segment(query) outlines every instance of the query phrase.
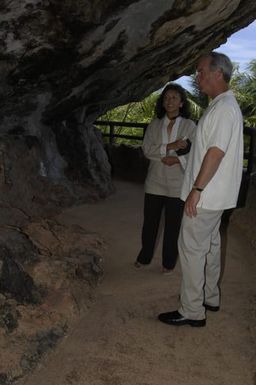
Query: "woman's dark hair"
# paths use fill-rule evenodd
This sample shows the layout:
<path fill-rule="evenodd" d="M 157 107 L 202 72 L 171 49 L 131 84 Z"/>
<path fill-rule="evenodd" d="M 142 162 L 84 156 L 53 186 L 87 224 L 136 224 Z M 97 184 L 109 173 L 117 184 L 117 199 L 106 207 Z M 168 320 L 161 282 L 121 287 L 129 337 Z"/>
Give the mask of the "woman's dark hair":
<path fill-rule="evenodd" d="M 179 112 L 179 116 L 186 118 L 190 118 L 190 106 L 188 101 L 187 98 L 186 92 L 184 88 L 176 83 L 169 83 L 163 90 L 156 103 L 156 105 L 155 109 L 156 115 L 159 119 L 163 118 L 166 113 L 166 111 L 163 105 L 163 100 L 166 93 L 170 90 L 176 91 L 180 96 L 181 97 L 181 101 L 183 104 Z"/>

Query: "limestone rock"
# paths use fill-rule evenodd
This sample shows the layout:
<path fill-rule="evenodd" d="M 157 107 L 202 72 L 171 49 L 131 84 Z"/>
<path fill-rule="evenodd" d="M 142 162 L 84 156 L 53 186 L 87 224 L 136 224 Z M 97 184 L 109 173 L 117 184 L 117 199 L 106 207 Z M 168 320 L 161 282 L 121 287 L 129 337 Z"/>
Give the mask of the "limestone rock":
<path fill-rule="evenodd" d="M 23 375 L 27 371 L 33 369 L 42 356 L 50 349 L 54 347 L 59 339 L 64 335 L 79 316 L 81 311 L 88 308 L 93 297 L 93 290 L 103 275 L 103 269 L 104 241 L 98 235 L 85 230 L 79 226 L 66 227 L 53 220 L 46 220 L 38 222 L 32 222 L 22 227 L 5 229 L 6 232 L 10 231 L 11 235 L 5 239 L 13 240 L 8 243 L 8 256 L 2 256 L 5 249 L 1 248 L 0 264 L 0 344 L 5 353 L 1 355 L 1 363 L 0 384 L 5 378 L 7 383 L 11 383 L 14 379 Z M 15 240 L 15 230 L 18 236 L 18 249 Z M 28 257 L 32 254 L 33 258 Z"/>
<path fill-rule="evenodd" d="M 0 133 L 15 134 L 37 137 L 42 151 L 40 162 L 43 171 L 49 179 L 68 179 L 80 186 L 89 184 L 95 188 L 95 192 L 102 196 L 110 193 L 112 189 L 109 164 L 101 142 L 92 124 L 97 117 L 115 106 L 138 100 L 163 86 L 168 81 L 185 74 L 190 74 L 193 66 L 201 53 L 219 46 L 229 35 L 246 26 L 256 18 L 256 4 L 254 0 L 205 0 L 186 1 L 146 0 L 102 0 L 92 1 L 70 0 L 28 0 L 21 2 L 17 0 L 2 0 L 0 7 Z"/>
<path fill-rule="evenodd" d="M 76 228 L 66 229 L 51 219 L 64 208 L 73 204 L 103 198 L 112 192 L 111 169 L 101 136 L 93 124 L 94 120 L 111 108 L 132 101 L 137 101 L 179 76 L 190 73 L 199 55 L 224 43 L 227 37 L 252 22 L 256 15 L 256 0 L 103 0 L 1 0 L 0 7 L 0 261 L 1 279 L 6 271 L 7 258 L 20 278 L 29 283 L 23 299 L 2 280 L 0 299 L 0 343 L 5 353 L 1 363 L 0 382 L 6 385 L 32 368 L 48 348 L 54 346 L 59 337 L 65 333 L 66 327 L 79 313 L 80 306 L 90 298 L 92 285 L 102 276 L 102 262 L 103 244 L 97 236 Z M 40 304 L 25 304 L 24 299 L 33 293 L 40 293 Z"/>

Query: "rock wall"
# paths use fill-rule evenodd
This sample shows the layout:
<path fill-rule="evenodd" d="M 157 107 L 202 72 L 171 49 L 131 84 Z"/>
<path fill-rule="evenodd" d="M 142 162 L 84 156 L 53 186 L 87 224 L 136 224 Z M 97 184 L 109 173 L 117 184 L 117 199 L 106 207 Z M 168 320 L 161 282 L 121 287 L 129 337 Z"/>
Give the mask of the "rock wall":
<path fill-rule="evenodd" d="M 225 42 L 228 36 L 252 22 L 256 16 L 256 2 L 252 0 L 96 0 L 1 0 L 0 7 L 0 269 L 0 343 L 4 346 L 5 360 L 1 359 L 0 384 L 7 385 L 33 367 L 47 349 L 54 346 L 82 305 L 81 292 L 86 292 L 85 301 L 91 296 L 91 283 L 99 278 L 102 272 L 101 263 L 104 247 L 98 235 L 91 235 L 83 229 L 62 227 L 52 218 L 63 208 L 75 204 L 106 197 L 113 189 L 111 178 L 111 169 L 100 134 L 93 125 L 95 119 L 113 107 L 141 99 L 168 82 L 184 74 L 190 74 L 197 59 L 201 54 L 213 49 Z"/>
<path fill-rule="evenodd" d="M 195 0 L 191 1 L 141 0 L 110 0 L 106 1 L 56 0 L 1 0 L 0 9 L 0 133 L 8 135 L 15 132 L 25 136 L 37 136 L 44 156 L 42 163 L 47 164 L 47 176 L 82 185 L 91 184 L 100 195 L 109 194 L 112 189 L 110 175 L 110 168 L 101 143 L 92 123 L 99 116 L 111 108 L 131 101 L 140 100 L 169 81 L 185 74 L 190 74 L 195 63 L 200 54 L 217 47 L 224 42 L 229 35 L 252 22 L 256 15 L 256 4 L 254 0 Z"/>
<path fill-rule="evenodd" d="M 98 236 L 78 226 L 66 227 L 53 220 L 44 220 L 21 226 L 1 226 L 0 239 L 0 349 L 1 358 L 0 379 L 0 385 L 10 385 L 26 373 L 34 368 L 45 353 L 56 345 L 59 339 L 63 337 L 68 331 L 85 307 L 89 307 L 93 297 L 94 287 L 103 276 L 103 265 L 104 241 Z"/>
<path fill-rule="evenodd" d="M 77 226 L 67 227 L 59 224 L 54 218 L 63 208 L 79 202 L 99 200 L 99 195 L 92 183 L 94 177 L 96 182 L 100 175 L 86 174 L 87 183 L 79 184 L 61 175 L 55 165 L 59 165 L 68 174 L 67 164 L 58 152 L 53 151 L 55 138 L 52 132 L 46 147 L 42 146 L 38 137 L 30 135 L 23 135 L 13 132 L 0 137 L 0 302 L 0 354 L 1 358 L 0 385 L 10 385 L 16 379 L 24 375 L 29 370 L 33 369 L 42 356 L 64 336 L 85 306 L 89 306 L 95 286 L 103 274 L 104 243 L 100 236 Z M 103 197 L 107 193 L 98 189 Z"/>

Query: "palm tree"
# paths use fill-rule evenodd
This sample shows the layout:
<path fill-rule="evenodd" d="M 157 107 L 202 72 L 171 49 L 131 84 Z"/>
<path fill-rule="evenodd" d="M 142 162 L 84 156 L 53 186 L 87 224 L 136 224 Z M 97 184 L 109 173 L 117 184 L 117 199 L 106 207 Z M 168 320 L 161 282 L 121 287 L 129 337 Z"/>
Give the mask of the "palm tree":
<path fill-rule="evenodd" d="M 248 64 L 246 72 L 240 72 L 238 64 L 233 63 L 234 69 L 233 76 L 230 83 L 230 87 L 233 91 L 237 99 L 243 114 L 244 118 L 245 126 L 256 127 L 256 60 L 254 59 Z M 190 101 L 191 105 L 192 115 L 195 120 L 198 120 L 201 116 L 204 110 L 207 106 L 209 101 L 207 97 L 201 93 L 198 87 L 195 79 L 195 75 L 191 75 L 191 84 L 192 92 L 188 92 L 188 97 Z"/>
<path fill-rule="evenodd" d="M 242 111 L 244 118 L 245 125 L 251 127 L 256 127 L 256 58 L 248 64 L 246 72 L 240 72 L 238 64 L 234 63 L 234 71 L 230 86 L 236 96 Z M 132 102 L 126 105 L 118 107 L 108 112 L 98 120 L 126 122 L 140 122 L 147 123 L 154 118 L 156 100 L 159 96 L 159 92 L 154 92 L 143 100 L 139 102 Z M 208 106 L 209 100 L 207 96 L 201 93 L 196 82 L 195 75 L 191 75 L 190 83 L 192 91 L 187 91 L 187 95 L 190 102 L 192 119 L 198 121 L 206 108 Z M 140 135 L 140 129 L 130 127 L 132 128 L 120 128 L 119 133 L 135 135 Z M 101 131 L 108 130 L 108 127 L 101 127 Z M 117 141 L 124 143 L 128 141 L 121 139 Z M 135 140 L 133 144 L 137 143 Z"/>
<path fill-rule="evenodd" d="M 245 125 L 252 127 L 256 127 L 256 60 L 254 59 L 248 64 L 247 68 L 247 72 L 239 72 L 239 67 L 237 67 L 234 73 L 231 83 L 231 87 L 234 92 L 239 103 L 243 114 L 244 118 Z"/>
<path fill-rule="evenodd" d="M 195 74 L 190 76 L 190 85 L 192 90 L 191 92 L 187 91 L 188 100 L 189 100 L 191 108 L 192 119 L 196 121 L 198 121 L 202 115 L 204 110 L 208 106 L 209 100 L 207 96 L 201 92 L 196 81 Z"/>
<path fill-rule="evenodd" d="M 158 92 L 154 92 L 141 101 L 139 102 L 132 102 L 128 104 L 121 106 L 115 108 L 99 118 L 99 120 L 107 121 L 130 122 L 148 123 L 154 118 L 155 112 L 155 107 L 156 101 L 158 97 Z M 122 133 L 123 134 L 138 136 L 140 136 L 142 132 L 140 128 L 126 127 L 120 127 L 114 132 L 118 135 Z M 130 140 L 120 139 L 116 139 L 116 143 L 140 144 L 140 141 L 136 140 Z M 101 126 L 101 130 L 104 134 L 108 132 L 108 126 Z"/>

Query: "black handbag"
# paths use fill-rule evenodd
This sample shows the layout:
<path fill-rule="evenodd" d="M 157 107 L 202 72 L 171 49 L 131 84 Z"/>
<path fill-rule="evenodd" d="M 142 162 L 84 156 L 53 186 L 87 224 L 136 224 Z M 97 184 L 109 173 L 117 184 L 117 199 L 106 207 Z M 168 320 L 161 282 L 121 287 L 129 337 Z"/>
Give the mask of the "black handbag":
<path fill-rule="evenodd" d="M 191 141 L 188 139 L 186 139 L 187 144 L 186 148 L 177 150 L 176 153 L 179 156 L 184 155 L 190 152 L 191 146 Z"/>

